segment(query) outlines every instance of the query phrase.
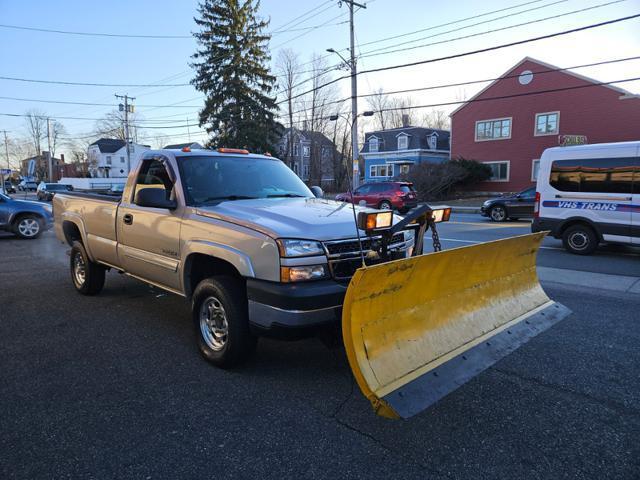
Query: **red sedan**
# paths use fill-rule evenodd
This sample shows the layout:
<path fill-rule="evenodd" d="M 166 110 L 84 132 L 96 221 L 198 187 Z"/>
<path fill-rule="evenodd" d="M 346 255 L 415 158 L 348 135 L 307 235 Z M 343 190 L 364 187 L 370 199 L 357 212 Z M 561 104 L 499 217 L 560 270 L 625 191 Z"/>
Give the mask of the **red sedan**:
<path fill-rule="evenodd" d="M 406 212 L 417 205 L 417 195 L 412 183 L 406 182 L 377 182 L 375 183 L 366 183 L 357 188 L 353 193 L 354 200 L 356 204 L 360 204 L 364 201 L 368 207 L 383 209 L 396 209 L 401 212 Z M 351 201 L 349 192 L 337 194 L 336 200 L 347 202 Z"/>

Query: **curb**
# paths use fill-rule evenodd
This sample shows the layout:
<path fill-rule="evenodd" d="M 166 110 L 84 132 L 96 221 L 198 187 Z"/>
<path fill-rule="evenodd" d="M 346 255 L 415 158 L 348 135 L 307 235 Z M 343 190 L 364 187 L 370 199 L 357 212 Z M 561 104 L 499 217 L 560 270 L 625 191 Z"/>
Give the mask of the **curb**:
<path fill-rule="evenodd" d="M 452 212 L 455 213 L 463 213 L 476 214 L 480 214 L 481 210 L 481 208 L 480 207 L 458 206 L 452 206 Z"/>
<path fill-rule="evenodd" d="M 640 277 L 607 274 L 538 266 L 537 269 L 538 277 L 541 283 L 554 283 L 591 288 L 599 291 L 606 290 L 627 293 L 636 293 L 640 294 Z"/>

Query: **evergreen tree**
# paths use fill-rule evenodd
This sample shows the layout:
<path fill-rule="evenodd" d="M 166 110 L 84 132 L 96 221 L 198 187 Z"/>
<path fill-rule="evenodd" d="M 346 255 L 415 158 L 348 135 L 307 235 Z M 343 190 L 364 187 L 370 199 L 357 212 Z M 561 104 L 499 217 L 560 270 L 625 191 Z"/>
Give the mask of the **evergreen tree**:
<path fill-rule="evenodd" d="M 263 31 L 268 25 L 268 21 L 256 18 L 260 0 L 202 0 L 198 8 L 199 18 L 193 19 L 202 30 L 195 34 L 199 47 L 193 56 L 196 75 L 191 84 L 206 95 L 204 107 L 199 115 L 200 126 L 204 126 L 210 135 L 209 146 L 245 148 L 258 152 L 272 151 L 282 127 L 274 120 L 274 113 L 277 109 L 274 97 L 270 96 L 276 80 L 270 73 L 267 66 L 270 60 L 267 43 L 270 36 Z"/>

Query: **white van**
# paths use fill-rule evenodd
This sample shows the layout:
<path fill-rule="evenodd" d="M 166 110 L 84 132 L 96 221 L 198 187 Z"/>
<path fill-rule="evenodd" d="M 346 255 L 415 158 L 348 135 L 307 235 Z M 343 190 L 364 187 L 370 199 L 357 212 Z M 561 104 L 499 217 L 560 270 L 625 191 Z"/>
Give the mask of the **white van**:
<path fill-rule="evenodd" d="M 640 245 L 640 141 L 561 147 L 556 147 L 545 150 L 540 160 L 536 192 L 536 199 L 532 232 L 549 230 L 553 237 L 562 239 L 565 247 L 569 252 L 585 255 L 593 252 L 600 242 Z"/>

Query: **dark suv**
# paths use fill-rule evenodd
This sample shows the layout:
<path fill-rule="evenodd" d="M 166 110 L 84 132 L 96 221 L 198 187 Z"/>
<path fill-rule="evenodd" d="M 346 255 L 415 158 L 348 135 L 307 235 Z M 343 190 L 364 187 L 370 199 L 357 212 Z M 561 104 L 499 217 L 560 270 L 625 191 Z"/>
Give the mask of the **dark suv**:
<path fill-rule="evenodd" d="M 498 222 L 506 221 L 507 219 L 516 220 L 523 217 L 533 217 L 536 191 L 535 186 L 515 194 L 508 194 L 501 197 L 485 201 L 481 208 L 481 215 L 488 217 L 493 221 Z"/>
<path fill-rule="evenodd" d="M 409 210 L 417 205 L 417 195 L 412 183 L 404 182 L 378 182 L 374 183 L 366 183 L 357 188 L 353 193 L 354 203 L 359 204 L 364 201 L 368 207 L 383 209 L 396 209 L 402 213 Z M 336 200 L 347 202 L 351 202 L 349 192 L 336 195 Z"/>

